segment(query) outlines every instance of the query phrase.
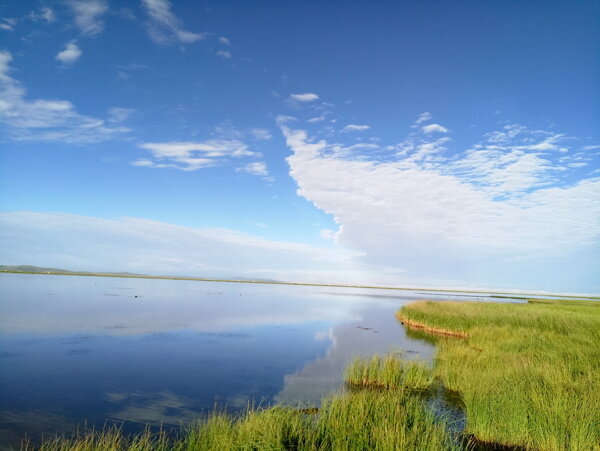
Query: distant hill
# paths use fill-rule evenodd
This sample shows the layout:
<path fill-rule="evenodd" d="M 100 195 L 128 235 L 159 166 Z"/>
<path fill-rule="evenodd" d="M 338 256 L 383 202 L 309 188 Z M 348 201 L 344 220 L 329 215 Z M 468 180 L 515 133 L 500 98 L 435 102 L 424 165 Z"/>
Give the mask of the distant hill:
<path fill-rule="evenodd" d="M 126 272 L 100 272 L 100 273 L 84 271 L 73 271 L 57 268 L 41 267 L 30 265 L 0 265 L 0 272 L 11 272 L 36 273 L 45 274 L 43 273 L 60 274 L 87 274 L 92 275 L 96 274 L 130 276 L 144 276 L 143 274 L 139 274 Z"/>
<path fill-rule="evenodd" d="M 62 269 L 52 268 L 39 267 L 31 265 L 0 265 L 0 271 L 11 272 L 16 272 L 39 273 L 58 273 L 71 274 L 74 272 Z"/>
<path fill-rule="evenodd" d="M 217 279 L 205 279 L 200 277 L 186 276 L 180 276 L 166 275 L 160 276 L 126 272 L 101 272 L 79 271 L 74 271 L 56 268 L 44 267 L 40 267 L 32 265 L 0 265 L 0 272 L 40 274 L 62 274 L 69 275 L 110 276 L 125 277 L 148 278 L 166 278 L 198 280 L 219 280 Z M 242 277 L 235 277 L 234 279 L 238 281 L 278 283 L 282 282 L 272 279 L 254 279 Z"/>

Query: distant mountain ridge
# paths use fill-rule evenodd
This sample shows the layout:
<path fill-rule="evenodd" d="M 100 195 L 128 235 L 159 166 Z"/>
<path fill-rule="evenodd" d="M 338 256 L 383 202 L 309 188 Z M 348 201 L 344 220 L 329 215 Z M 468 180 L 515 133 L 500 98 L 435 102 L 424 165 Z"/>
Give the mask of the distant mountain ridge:
<path fill-rule="evenodd" d="M 39 274 L 68 275 L 110 276 L 123 277 L 148 278 L 176 279 L 193 280 L 218 280 L 227 281 L 230 279 L 218 279 L 188 276 L 160 275 L 150 275 L 141 273 L 121 272 L 74 271 L 56 268 L 44 267 L 40 267 L 32 265 L 0 265 L 0 272 L 21 273 Z M 273 283 L 281 283 L 280 281 L 272 279 L 254 279 L 242 277 L 234 277 L 233 281 L 255 281 Z"/>
<path fill-rule="evenodd" d="M 100 272 L 78 271 L 72 271 L 58 268 L 40 267 L 32 265 L 0 265 L 0 272 L 13 272 L 36 273 L 44 274 L 42 273 L 61 274 L 87 274 L 92 275 L 96 274 L 117 275 L 144 276 L 144 274 L 131 273 L 127 272 Z"/>

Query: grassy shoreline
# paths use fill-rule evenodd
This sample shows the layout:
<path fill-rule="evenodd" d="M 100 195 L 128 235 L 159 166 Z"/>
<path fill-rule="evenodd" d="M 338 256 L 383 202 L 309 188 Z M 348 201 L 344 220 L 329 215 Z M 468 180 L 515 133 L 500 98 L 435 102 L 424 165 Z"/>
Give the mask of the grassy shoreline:
<path fill-rule="evenodd" d="M 509 304 L 458 302 L 435 303 L 424 301 L 406 305 L 398 313 L 398 318 L 409 327 L 411 321 L 424 326 L 432 332 L 450 331 L 463 335 L 463 339 L 439 336 L 436 340 L 438 350 L 434 366 L 434 375 L 444 386 L 460 395 L 467 419 L 466 432 L 474 435 L 479 441 L 540 450 L 600 450 L 600 332 L 600 303 L 591 301 L 534 300 L 526 304 Z"/>

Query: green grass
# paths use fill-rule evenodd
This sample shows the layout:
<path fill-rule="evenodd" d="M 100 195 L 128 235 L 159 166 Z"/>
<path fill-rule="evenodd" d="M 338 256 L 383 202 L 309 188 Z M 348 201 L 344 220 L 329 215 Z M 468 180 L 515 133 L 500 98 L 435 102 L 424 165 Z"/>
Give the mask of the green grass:
<path fill-rule="evenodd" d="M 457 449 L 445 425 L 437 422 L 432 412 L 426 408 L 424 400 L 403 390 L 386 390 L 382 391 L 362 390 L 357 393 L 348 394 L 326 401 L 317 422 L 318 430 L 317 440 L 310 449 L 338 450 L 342 449 L 363 450 L 441 450 Z"/>
<path fill-rule="evenodd" d="M 349 386 L 371 388 L 400 389 L 406 388 L 416 390 L 422 390 L 431 389 L 433 382 L 433 374 L 432 369 L 422 362 L 406 361 L 402 360 L 397 356 L 393 354 L 383 357 L 376 355 L 368 359 L 364 358 L 357 358 L 350 364 L 346 371 L 346 382 Z"/>
<path fill-rule="evenodd" d="M 412 390 L 427 388 L 433 381 L 431 369 L 420 363 L 402 361 L 395 355 L 384 358 L 376 357 L 369 360 L 358 359 L 347 369 L 348 384 L 357 372 L 367 372 L 370 383 L 355 383 L 353 390 L 324 399 L 319 409 L 299 409 L 287 406 L 264 408 L 249 407 L 243 414 L 236 416 L 223 412 L 215 412 L 205 419 L 188 426 L 178 437 L 169 438 L 163 433 L 153 435 L 147 431 L 137 436 L 126 436 L 117 428 L 48 441 L 40 448 L 45 451 L 97 451 L 104 450 L 125 451 L 168 450 L 181 451 L 212 450 L 216 451 L 237 450 L 301 450 L 310 451 L 333 450 L 416 450 L 431 451 L 460 449 L 451 434 L 427 406 L 425 399 Z"/>
<path fill-rule="evenodd" d="M 600 444 L 600 303 L 589 301 L 535 300 L 526 304 L 507 304 L 464 302 L 417 302 L 403 307 L 397 315 L 401 321 L 422 325 L 432 331 L 454 331 L 466 335 L 465 339 L 441 338 L 437 340 L 438 351 L 434 367 L 434 375 L 449 389 L 460 393 L 467 419 L 467 432 L 473 434 L 479 441 L 521 446 L 527 449 L 556 450 L 599 450 Z"/>
<path fill-rule="evenodd" d="M 71 438 L 58 437 L 46 441 L 39 447 L 35 447 L 26 443 L 20 448 L 24 451 L 36 449 L 43 451 L 61 451 L 65 450 L 74 451 L 144 451 L 148 450 L 159 451 L 165 451 L 172 450 L 173 443 L 164 432 L 154 433 L 147 430 L 140 434 L 130 436 L 124 435 L 119 427 L 113 427 L 98 431 L 86 431 L 82 433 L 77 433 Z"/>
<path fill-rule="evenodd" d="M 341 394 L 325 399 L 317 414 L 306 414 L 300 409 L 279 406 L 262 409 L 251 408 L 238 418 L 222 412 L 217 412 L 191 426 L 177 438 L 168 439 L 166 435 L 146 433 L 128 438 L 117 429 L 110 429 L 104 432 L 94 432 L 71 438 L 59 438 L 47 442 L 40 448 L 44 451 L 102 451 L 106 450 L 123 451 L 172 450 L 176 451 L 279 450 L 302 450 L 309 451 L 332 450 L 411 450 L 434 451 L 459 449 L 444 425 L 438 421 L 427 407 L 424 400 L 403 390 L 379 390 L 365 389 L 354 392 Z"/>

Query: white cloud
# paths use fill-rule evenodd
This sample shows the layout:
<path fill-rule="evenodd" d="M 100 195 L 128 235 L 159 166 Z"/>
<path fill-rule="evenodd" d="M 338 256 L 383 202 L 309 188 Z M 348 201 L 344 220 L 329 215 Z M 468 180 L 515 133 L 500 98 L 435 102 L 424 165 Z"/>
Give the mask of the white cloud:
<path fill-rule="evenodd" d="M 370 129 L 371 127 L 367 125 L 347 124 L 342 130 L 343 132 L 360 131 L 365 131 Z"/>
<path fill-rule="evenodd" d="M 108 11 L 108 3 L 104 0 L 69 0 L 67 3 L 75 16 L 75 24 L 84 35 L 95 35 L 101 32 L 104 28 L 104 23 L 101 19 L 104 14 Z"/>
<path fill-rule="evenodd" d="M 43 7 L 38 11 L 34 11 L 30 13 L 28 17 L 35 22 L 39 22 L 43 21 L 47 23 L 52 23 L 56 21 L 56 15 L 53 9 L 47 7 Z"/>
<path fill-rule="evenodd" d="M 438 124 L 430 124 L 422 127 L 423 132 L 427 134 L 434 133 L 447 133 L 448 129 Z"/>
<path fill-rule="evenodd" d="M 310 123 L 315 123 L 320 122 L 326 119 L 325 116 L 317 116 L 319 117 L 315 117 L 308 119 L 309 124 Z"/>
<path fill-rule="evenodd" d="M 231 59 L 232 57 L 232 55 L 230 51 L 222 50 L 220 50 L 216 52 L 216 54 L 225 59 Z"/>
<path fill-rule="evenodd" d="M 215 158 L 229 156 L 239 157 L 244 156 L 251 156 L 255 153 L 248 151 L 246 144 L 238 140 L 210 140 L 202 142 L 176 142 L 154 143 L 144 143 L 139 147 L 152 151 L 156 157 L 175 157 L 187 155 L 191 152 L 199 152 L 208 157 Z"/>
<path fill-rule="evenodd" d="M 319 99 L 318 95 L 314 93 L 300 93 L 298 94 L 290 94 L 289 98 L 293 101 L 305 103 L 312 102 Z"/>
<path fill-rule="evenodd" d="M 59 61 L 65 64 L 70 64 L 78 60 L 82 54 L 82 52 L 75 42 L 70 42 L 65 45 L 65 49 L 61 51 L 57 54 L 55 58 Z"/>
<path fill-rule="evenodd" d="M 298 121 L 298 118 L 294 117 L 295 116 L 283 115 L 279 115 L 277 118 L 277 124 L 281 125 L 286 123 Z"/>
<path fill-rule="evenodd" d="M 333 145 L 324 140 L 312 140 L 304 130 L 291 130 L 286 123 L 279 122 L 292 153 L 288 159 L 290 174 L 298 184 L 298 193 L 335 218 L 340 227 L 336 235 L 340 244 L 363 250 L 369 263 L 403 267 L 415 278 L 427 276 L 481 284 L 503 284 L 505 288 L 515 288 L 519 285 L 531 288 L 544 281 L 548 286 L 588 275 L 588 285 L 592 266 L 597 268 L 600 245 L 600 178 L 583 179 L 567 185 L 548 185 L 548 177 L 557 165 L 532 150 L 520 149 L 519 143 L 504 141 L 505 150 L 492 149 L 495 144 L 487 141 L 459 157 L 445 157 L 447 138 L 430 142 L 414 140 L 391 148 L 397 158 L 379 160 L 364 154 L 351 158 L 338 156 Z M 536 142 L 528 134 L 526 148 L 535 148 L 550 135 L 541 135 Z"/>
<path fill-rule="evenodd" d="M 180 21 L 171 10 L 171 3 L 167 0 L 142 0 L 142 3 L 150 17 L 149 29 L 148 30 L 152 39 L 159 44 L 169 44 L 174 42 L 178 42 L 188 44 L 202 40 L 206 37 L 206 33 L 194 33 L 183 29 Z"/>
<path fill-rule="evenodd" d="M 20 82 L 10 76 L 12 56 L 9 52 L 0 51 L 0 121 L 7 125 L 11 138 L 15 140 L 44 141 L 58 141 L 70 143 L 92 143 L 102 141 L 123 135 L 130 130 L 125 127 L 108 126 L 105 120 L 80 114 L 70 101 L 55 99 L 43 99 L 27 100 L 26 91 Z"/>
<path fill-rule="evenodd" d="M 109 110 L 108 122 L 115 123 L 120 123 L 126 121 L 129 117 L 135 113 L 135 110 L 130 108 L 114 107 Z"/>
<path fill-rule="evenodd" d="M 414 124 L 417 125 L 422 124 L 420 123 L 426 122 L 432 119 L 432 114 L 428 112 L 425 112 L 420 114 Z"/>
<path fill-rule="evenodd" d="M 322 229 L 320 232 L 320 236 L 325 239 L 330 240 L 336 242 L 337 240 L 337 233 L 335 230 L 327 229 Z"/>
<path fill-rule="evenodd" d="M 150 152 L 152 158 L 141 158 L 131 163 L 136 166 L 159 168 L 169 168 L 187 171 L 194 171 L 202 168 L 232 164 L 237 159 L 249 157 L 259 158 L 263 156 L 258 152 L 250 149 L 244 141 L 251 140 L 254 146 L 259 146 L 260 142 L 272 139 L 272 135 L 268 130 L 260 128 L 253 128 L 242 130 L 236 128 L 228 121 L 224 121 L 215 127 L 212 134 L 214 138 L 202 141 L 185 141 L 153 142 L 137 144 L 139 147 Z M 237 170 L 255 175 L 263 175 L 266 180 L 273 180 L 266 174 L 259 174 L 262 163 L 238 167 Z M 129 109 L 124 109 L 127 114 L 131 113 Z M 263 169 L 266 173 L 266 164 Z M 240 164 L 236 162 L 236 167 Z M 120 109 L 116 109 L 121 113 Z"/>
<path fill-rule="evenodd" d="M 268 130 L 259 128 L 252 128 L 254 129 L 250 129 L 250 133 L 255 139 L 267 141 L 272 139 L 272 135 Z"/>
<path fill-rule="evenodd" d="M 126 271 L 150 274 L 194 275 L 201 277 L 234 278 L 238 277 L 271 278 L 305 281 L 325 281 L 319 276 L 321 271 L 347 271 L 349 262 L 359 253 L 342 249 L 332 249 L 292 242 L 273 241 L 227 229 L 211 228 L 197 229 L 137 218 L 125 218 L 113 220 L 57 213 L 13 212 L 1 212 L 0 217 L 0 246 L 3 250 L 3 262 L 26 262 L 41 266 L 62 267 L 75 270 Z"/>
<path fill-rule="evenodd" d="M 230 40 L 227 38 L 222 36 L 218 38 L 218 40 L 221 44 L 229 46 L 230 44 L 231 46 Z"/>
<path fill-rule="evenodd" d="M 547 185 L 555 181 L 552 173 L 561 170 L 562 166 L 555 166 L 549 160 L 535 154 L 516 149 L 502 149 L 476 148 L 466 152 L 464 158 L 447 166 L 446 173 L 458 175 L 464 180 L 475 184 L 481 189 L 495 196 L 511 197 L 535 188 Z"/>
<path fill-rule="evenodd" d="M 531 130 L 524 126 L 516 124 L 510 124 L 497 131 L 486 134 L 482 142 L 464 152 L 463 158 L 452 162 L 441 169 L 444 173 L 461 177 L 461 179 L 469 182 L 493 196 L 508 198 L 515 198 L 532 189 L 551 185 L 557 182 L 559 174 L 583 158 L 580 154 L 570 154 L 565 144 L 569 139 L 562 134 L 540 130 Z M 557 159 L 556 154 L 564 155 Z"/>
<path fill-rule="evenodd" d="M 1 18 L 0 21 L 0 29 L 7 31 L 14 31 L 15 27 L 17 23 L 17 20 L 13 18 Z"/>
<path fill-rule="evenodd" d="M 251 156 L 255 156 L 257 153 L 249 151 L 247 145 L 241 141 L 234 139 L 214 139 L 201 142 L 177 142 L 143 143 L 138 146 L 151 152 L 155 160 L 142 159 L 131 163 L 137 166 L 141 166 L 161 168 L 173 168 L 185 171 L 191 171 L 221 164 L 231 158 Z"/>
<path fill-rule="evenodd" d="M 242 167 L 237 169 L 238 172 L 244 172 L 248 174 L 265 178 L 269 178 L 269 175 L 266 163 L 261 161 L 262 162 L 255 162 L 249 163 Z"/>

